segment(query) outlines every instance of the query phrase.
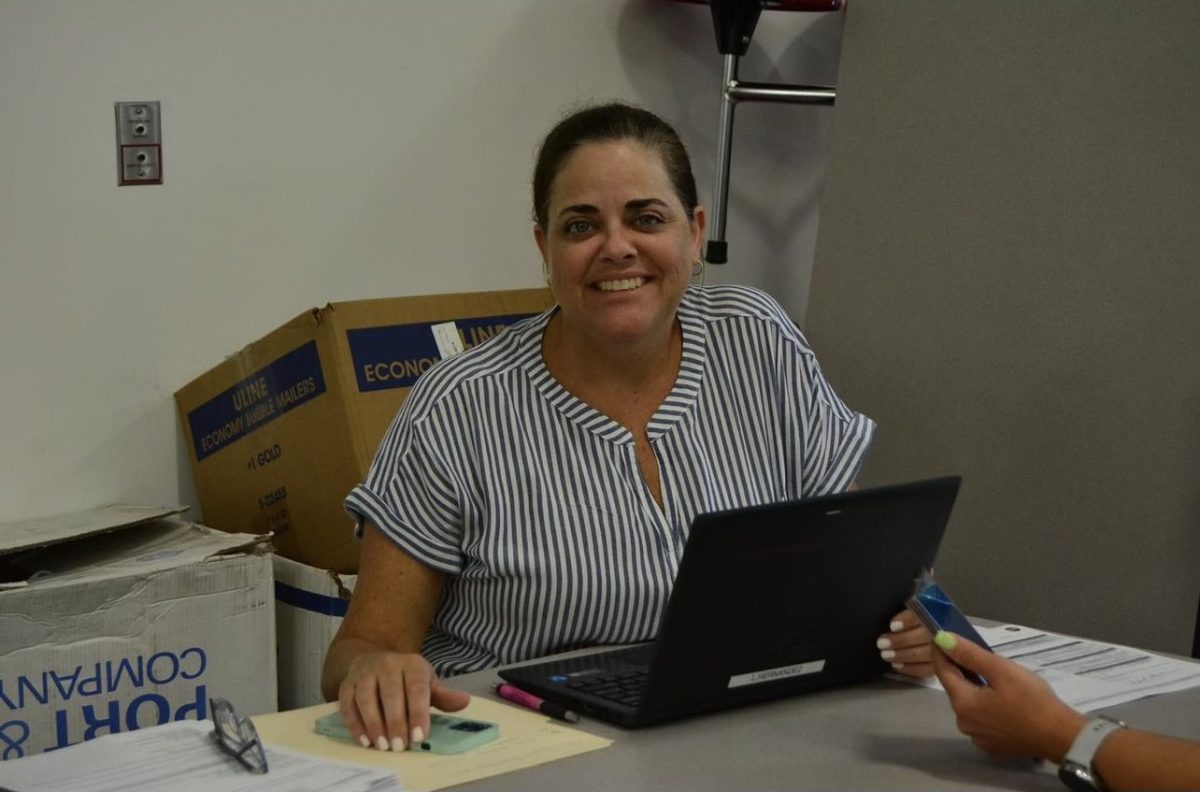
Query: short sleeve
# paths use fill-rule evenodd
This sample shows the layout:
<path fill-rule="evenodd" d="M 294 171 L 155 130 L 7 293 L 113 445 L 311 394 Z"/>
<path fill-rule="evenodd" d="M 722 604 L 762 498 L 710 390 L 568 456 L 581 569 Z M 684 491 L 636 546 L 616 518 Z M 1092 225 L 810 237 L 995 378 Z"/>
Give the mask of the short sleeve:
<path fill-rule="evenodd" d="M 801 489 L 807 495 L 815 496 L 844 491 L 853 483 L 865 461 L 876 427 L 868 417 L 849 408 L 839 398 L 823 375 L 814 355 L 809 351 L 801 356 L 800 375 L 801 396 L 803 400 L 802 421 L 803 440 L 801 470 Z"/>
<path fill-rule="evenodd" d="M 439 438 L 431 420 L 414 421 L 406 409 L 402 409 L 380 445 L 366 481 L 354 488 L 346 498 L 344 506 L 357 522 L 360 533 L 363 522 L 369 520 L 402 549 L 422 563 L 449 574 L 459 574 L 463 565 L 461 547 L 463 528 L 461 503 L 451 465 L 446 456 L 447 438 Z"/>

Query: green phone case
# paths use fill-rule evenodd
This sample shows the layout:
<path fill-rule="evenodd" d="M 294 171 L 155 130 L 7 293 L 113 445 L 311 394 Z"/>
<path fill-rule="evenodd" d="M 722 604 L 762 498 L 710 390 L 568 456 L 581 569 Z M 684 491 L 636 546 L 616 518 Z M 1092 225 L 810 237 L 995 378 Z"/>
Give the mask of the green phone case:
<path fill-rule="evenodd" d="M 422 743 L 412 745 L 409 749 L 442 754 L 459 754 L 496 739 L 499 735 L 499 725 L 490 722 L 460 718 L 432 712 L 430 733 Z M 353 739 L 338 711 L 316 719 L 314 730 L 319 734 L 349 741 Z"/>

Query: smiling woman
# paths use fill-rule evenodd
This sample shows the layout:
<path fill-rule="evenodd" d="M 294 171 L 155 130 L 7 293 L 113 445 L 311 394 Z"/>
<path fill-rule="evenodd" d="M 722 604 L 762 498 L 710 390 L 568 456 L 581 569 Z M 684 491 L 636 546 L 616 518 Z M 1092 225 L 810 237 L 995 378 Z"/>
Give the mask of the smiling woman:
<path fill-rule="evenodd" d="M 700 207 L 685 207 L 675 195 L 662 158 L 654 150 L 632 139 L 583 144 L 565 159 L 551 188 L 548 225 L 537 224 L 535 235 L 559 309 L 547 325 L 543 338 L 543 359 L 552 376 L 574 396 L 632 432 L 639 470 L 653 499 L 662 506 L 660 472 L 646 432 L 649 421 L 675 384 L 682 356 L 682 333 L 675 314 L 689 284 L 692 261 L 698 259 L 705 218 Z"/>
<path fill-rule="evenodd" d="M 350 492 L 345 505 L 360 523 L 364 542 L 356 594 L 325 661 L 324 694 L 339 699 L 346 723 L 364 744 L 397 750 L 428 733 L 430 705 L 453 711 L 468 701 L 437 678 L 583 646 L 644 641 L 654 638 L 693 519 L 699 513 L 836 492 L 850 487 L 867 453 L 875 425 L 843 404 L 824 378 L 806 340 L 773 298 L 748 287 L 691 285 L 705 225 L 686 151 L 672 127 L 645 110 L 612 103 L 582 110 L 561 121 L 543 141 L 533 178 L 535 237 L 558 305 L 429 370 L 415 385 L 381 445 L 367 481 Z M 931 674 L 929 638 L 905 612 L 880 644 L 885 657 L 906 673 Z"/>

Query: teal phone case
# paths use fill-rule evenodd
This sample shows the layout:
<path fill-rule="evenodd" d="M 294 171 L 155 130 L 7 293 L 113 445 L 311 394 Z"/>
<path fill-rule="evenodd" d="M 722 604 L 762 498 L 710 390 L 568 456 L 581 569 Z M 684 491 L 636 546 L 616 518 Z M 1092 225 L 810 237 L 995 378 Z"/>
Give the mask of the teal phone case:
<path fill-rule="evenodd" d="M 430 734 L 422 743 L 412 745 L 409 749 L 441 754 L 459 754 L 499 738 L 499 728 L 496 723 L 462 718 L 432 712 Z M 353 741 L 352 736 L 338 711 L 316 719 L 314 729 L 316 733 L 338 739 Z"/>

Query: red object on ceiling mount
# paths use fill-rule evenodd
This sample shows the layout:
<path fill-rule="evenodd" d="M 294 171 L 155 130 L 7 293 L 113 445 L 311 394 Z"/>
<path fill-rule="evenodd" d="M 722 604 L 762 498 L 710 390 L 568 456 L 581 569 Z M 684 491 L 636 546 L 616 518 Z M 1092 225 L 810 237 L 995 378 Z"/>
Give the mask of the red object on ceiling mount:
<path fill-rule="evenodd" d="M 839 10 L 844 4 L 844 0 L 760 0 L 761 6 L 765 10 L 820 12 Z M 709 5 L 711 0 L 676 0 L 680 2 L 687 2 L 693 4 Z"/>

